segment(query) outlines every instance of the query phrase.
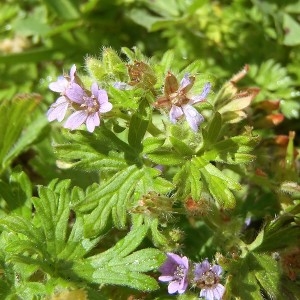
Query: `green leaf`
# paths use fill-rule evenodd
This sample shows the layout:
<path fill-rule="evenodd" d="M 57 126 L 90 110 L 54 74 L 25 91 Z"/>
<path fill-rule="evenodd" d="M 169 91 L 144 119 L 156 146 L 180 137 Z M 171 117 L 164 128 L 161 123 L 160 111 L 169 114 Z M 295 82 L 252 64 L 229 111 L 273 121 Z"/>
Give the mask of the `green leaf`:
<path fill-rule="evenodd" d="M 226 163 L 231 164 L 248 163 L 252 162 L 255 158 L 255 156 L 248 153 L 253 151 L 259 140 L 258 136 L 254 137 L 242 135 L 241 136 L 237 136 L 223 140 L 214 144 L 211 150 L 207 151 L 203 154 L 203 158 L 209 161 L 213 160 L 214 161 Z"/>
<path fill-rule="evenodd" d="M 249 247 L 255 252 L 276 251 L 298 244 L 300 240 L 300 231 L 299 225 L 294 223 L 294 216 L 289 214 L 283 214 L 274 220 L 268 223 L 262 230 L 258 235 L 258 236 Z"/>
<path fill-rule="evenodd" d="M 224 174 L 210 163 L 200 169 L 201 176 L 206 186 L 213 197 L 218 203 L 226 209 L 234 208 L 235 204 L 235 198 L 233 194 L 230 190 L 237 190 L 241 189 L 241 185 L 228 177 Z"/>
<path fill-rule="evenodd" d="M 132 116 L 130 122 L 128 136 L 128 142 L 130 146 L 138 152 L 141 152 L 142 148 L 142 146 L 141 142 L 146 132 L 149 123 L 151 118 L 151 111 L 148 102 L 144 99 L 140 104 L 138 109 Z"/>
<path fill-rule="evenodd" d="M 284 35 L 284 37 L 283 44 L 287 46 L 295 46 L 300 44 L 300 27 L 299 23 L 294 20 L 289 14 L 284 13 L 283 16 L 283 23 L 284 29 L 286 32 Z"/>
<path fill-rule="evenodd" d="M 202 181 L 200 181 L 201 175 L 200 169 L 191 161 L 191 162 L 189 166 L 189 176 L 188 178 L 190 182 L 191 192 L 191 196 L 194 200 L 198 200 L 202 197 L 201 196 L 203 185 Z"/>
<path fill-rule="evenodd" d="M 111 213 L 116 227 L 121 228 L 125 227 L 126 217 L 127 219 L 126 210 L 127 202 L 128 202 L 138 182 L 141 178 L 144 170 L 140 170 L 136 166 L 132 166 L 117 173 L 117 174 L 93 191 L 86 196 L 86 200 L 84 200 L 75 205 L 75 210 L 81 213 L 91 212 L 89 214 L 84 216 L 85 220 L 85 228 L 87 236 L 92 236 L 97 234 L 105 228 Z"/>
<path fill-rule="evenodd" d="M 160 66 L 163 66 L 163 74 L 167 74 L 167 73 L 171 68 L 172 64 L 174 60 L 174 50 L 172 49 L 170 50 L 168 50 L 164 53 L 162 58 L 160 62 Z"/>
<path fill-rule="evenodd" d="M 3 182 L 5 181 L 0 180 L 0 194 L 6 203 L 9 210 L 14 212 L 24 217 L 30 219 L 32 212 L 31 201 L 30 201 L 32 194 L 32 188 L 31 183 L 28 177 L 24 172 L 15 170 L 10 177 L 9 183 Z"/>
<path fill-rule="evenodd" d="M 40 245 L 40 241 L 44 240 L 44 237 L 42 233 L 32 224 L 25 219 L 21 217 L 17 216 L 7 216 L 7 217 L 0 219 L 0 225 L 4 227 L 7 230 L 13 232 L 22 234 L 34 242 L 38 245 Z"/>
<path fill-rule="evenodd" d="M 45 4 L 49 6 L 52 10 L 56 12 L 57 15 L 63 19 L 68 20 L 72 19 L 76 19 L 80 17 L 79 11 L 77 9 L 75 3 L 72 2 L 74 1 L 68 0 L 44 0 Z"/>
<path fill-rule="evenodd" d="M 61 189 L 60 195 L 57 194 L 48 187 L 39 187 L 39 194 L 40 198 L 33 198 L 33 202 L 37 212 L 37 216 L 40 220 L 46 239 L 47 249 L 54 257 L 61 252 L 64 246 L 67 232 L 67 227 L 69 215 L 68 202 L 69 204 L 69 195 L 66 191 L 66 189 Z M 69 184 L 66 181 L 65 184 Z"/>
<path fill-rule="evenodd" d="M 152 161 L 157 164 L 162 165 L 169 165 L 167 166 L 178 165 L 183 164 L 185 160 L 183 156 L 175 152 L 171 152 L 170 150 L 166 149 L 161 149 L 163 150 L 156 151 L 146 155 Z"/>
<path fill-rule="evenodd" d="M 30 116 L 36 108 L 39 102 L 39 97 L 36 95 L 25 95 L 25 96 L 13 99 L 12 101 L 3 101 L 0 105 L 0 118 L 5 126 L 0 126 L 0 174 L 8 167 L 16 156 L 35 140 L 40 132 L 40 129 L 45 126 L 45 122 L 40 126 L 37 129 L 31 126 L 28 127 L 28 130 L 23 130 Z M 25 134 L 22 136 L 22 131 Z"/>
<path fill-rule="evenodd" d="M 194 154 L 194 151 L 186 144 L 181 140 L 178 139 L 173 136 L 170 136 L 170 141 L 175 150 L 179 154 L 183 156 L 190 156 Z"/>
<path fill-rule="evenodd" d="M 214 144 L 217 140 L 219 136 L 221 129 L 222 122 L 222 118 L 220 113 L 216 112 L 213 116 L 208 125 L 205 129 L 201 129 L 205 132 L 205 137 L 207 137 L 203 140 L 206 142 L 209 142 L 209 144 Z"/>
<path fill-rule="evenodd" d="M 165 140 L 165 138 L 163 137 L 147 137 L 147 138 L 143 140 L 143 153 L 150 153 L 160 148 L 164 144 Z"/>
<path fill-rule="evenodd" d="M 152 15 L 149 14 L 147 10 L 134 8 L 130 11 L 128 15 L 130 19 L 131 19 L 136 23 L 144 27 L 149 31 L 154 31 L 166 26 L 166 25 L 175 23 L 174 22 L 174 21 Z"/>
<path fill-rule="evenodd" d="M 74 272 L 90 281 L 100 284 L 114 284 L 123 285 L 145 291 L 149 291 L 158 289 L 157 281 L 152 277 L 139 273 L 149 271 L 159 267 L 165 259 L 165 255 L 156 249 L 143 249 L 131 254 L 130 253 L 140 245 L 148 230 L 148 226 L 142 225 L 135 228 L 123 239 L 118 242 L 115 246 L 100 254 L 88 258 L 82 262 L 75 262 L 73 269 Z M 88 272 L 81 272 L 84 268 Z"/>
<path fill-rule="evenodd" d="M 281 273 L 277 261 L 269 255 L 263 254 L 253 254 L 261 268 L 259 270 L 255 271 L 255 276 L 259 283 L 267 293 L 268 294 L 270 298 L 276 299 L 280 297 L 281 293 L 280 284 Z"/>
<path fill-rule="evenodd" d="M 228 283 L 226 287 L 230 292 L 231 295 L 237 298 L 244 299 L 254 300 L 261 299 L 260 287 L 256 279 L 255 274 L 253 270 L 257 268 L 257 263 L 255 259 L 252 255 L 247 255 L 244 259 L 240 259 L 231 262 L 229 272 L 232 277 L 230 278 Z"/>

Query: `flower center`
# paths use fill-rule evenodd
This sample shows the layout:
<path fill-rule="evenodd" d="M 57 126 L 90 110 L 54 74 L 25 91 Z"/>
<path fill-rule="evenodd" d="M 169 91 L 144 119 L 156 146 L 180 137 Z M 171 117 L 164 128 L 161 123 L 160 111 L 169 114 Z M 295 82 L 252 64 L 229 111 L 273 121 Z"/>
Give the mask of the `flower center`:
<path fill-rule="evenodd" d="M 211 270 L 210 270 L 206 272 L 202 274 L 202 275 L 197 281 L 197 286 L 201 288 L 210 288 L 217 284 L 219 281 L 219 277 Z"/>
<path fill-rule="evenodd" d="M 184 278 L 185 274 L 185 267 L 183 265 L 178 265 L 176 268 L 175 272 L 174 270 L 174 280 L 179 281 L 180 281 Z"/>
<path fill-rule="evenodd" d="M 177 91 L 177 92 L 170 94 L 169 97 L 170 100 L 173 105 L 180 106 L 184 104 L 186 104 L 190 101 L 189 100 L 186 96 L 186 94 L 182 91 Z"/>
<path fill-rule="evenodd" d="M 94 113 L 98 111 L 100 107 L 98 102 L 94 96 L 95 95 L 91 95 L 91 97 L 87 96 L 83 96 L 83 99 L 85 103 L 80 106 L 85 110 L 90 114 L 90 113 Z"/>

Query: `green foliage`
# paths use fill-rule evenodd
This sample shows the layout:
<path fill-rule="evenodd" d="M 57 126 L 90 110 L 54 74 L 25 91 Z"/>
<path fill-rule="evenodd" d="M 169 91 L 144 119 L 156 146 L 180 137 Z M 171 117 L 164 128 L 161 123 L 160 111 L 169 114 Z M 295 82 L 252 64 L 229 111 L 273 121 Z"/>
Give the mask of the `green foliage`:
<path fill-rule="evenodd" d="M 176 297 L 183 300 L 197 299 L 204 283 L 194 283 L 193 262 L 207 258 L 223 267 L 223 277 L 216 280 L 227 289 L 222 299 L 296 299 L 299 292 L 299 216 L 300 212 L 299 145 L 300 28 L 299 21 L 300 1 L 214 1 L 200 0 L 112 1 L 46 0 L 5 1 L 1 4 L 0 17 L 0 120 L 0 299 L 169 299 L 165 286 L 158 284 L 158 271 L 166 258 L 165 251 L 189 257 L 188 291 Z M 87 131 L 84 123 L 75 130 L 63 129 L 64 123 L 47 122 L 46 113 L 50 106 L 57 108 L 48 83 L 56 81 L 59 74 L 64 74 L 67 88 L 55 96 L 66 97 L 68 106 L 65 120 L 76 111 L 93 113 L 98 99 L 88 91 L 94 82 L 107 92 L 113 110 L 100 114 L 100 124 L 92 133 Z M 75 63 L 77 67 L 75 79 L 94 104 L 75 103 L 65 94 L 70 84 L 69 69 Z M 196 131 L 191 124 L 196 117 L 203 118 Z M 202 93 L 208 82 L 212 89 L 202 98 Z"/>
<path fill-rule="evenodd" d="M 70 180 L 51 182 L 48 187 L 39 187 L 39 198 L 35 197 L 31 199 L 36 212 L 32 220 L 16 215 L 12 215 L 2 218 L 0 222 L 3 229 L 13 232 L 9 239 L 7 234 L 2 235 L 3 244 L 1 248 L 4 255 L 8 270 L 14 265 L 13 272 L 17 272 L 22 279 L 22 283 L 16 290 L 12 289 L 10 295 L 24 296 L 24 290 L 29 289 L 28 295 L 45 294 L 45 286 L 48 293 L 53 293 L 53 279 L 59 284 L 59 278 L 70 281 L 70 279 L 79 286 L 83 279 L 87 282 L 103 284 L 105 283 L 125 285 L 144 290 L 152 290 L 158 287 L 156 281 L 143 273 L 158 267 L 164 259 L 164 255 L 157 249 L 145 249 L 132 252 L 139 246 L 148 230 L 147 226 L 140 226 L 132 230 L 125 238 L 120 240 L 115 246 L 100 254 L 94 255 L 88 255 L 94 247 L 101 244 L 101 235 L 91 239 L 84 237 L 84 221 L 81 216 L 72 214 L 70 203 L 80 201 L 77 197 L 83 197 L 84 193 L 75 188 L 70 194 Z M 43 272 L 48 279 L 44 284 L 31 282 L 35 272 Z M 10 281 L 9 273 L 5 273 L 3 284 Z M 122 277 L 120 277 L 120 267 L 122 270 Z M 68 285 L 72 286 L 72 281 Z"/>

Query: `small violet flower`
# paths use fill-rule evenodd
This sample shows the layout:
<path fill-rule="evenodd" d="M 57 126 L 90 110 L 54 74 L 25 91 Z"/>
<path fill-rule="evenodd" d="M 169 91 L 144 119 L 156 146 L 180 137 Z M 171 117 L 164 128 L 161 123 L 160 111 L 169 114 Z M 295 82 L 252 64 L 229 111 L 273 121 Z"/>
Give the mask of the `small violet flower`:
<path fill-rule="evenodd" d="M 62 76 L 58 77 L 57 81 L 49 84 L 49 89 L 55 92 L 59 92 L 61 96 L 57 99 L 55 103 L 53 103 L 47 113 L 47 117 L 49 121 L 50 122 L 55 120 L 56 119 L 60 122 L 64 119 L 65 115 L 70 104 L 70 102 L 66 97 L 66 92 L 70 85 L 74 82 L 75 78 L 76 69 L 76 65 L 74 64 L 71 68 L 69 76 Z"/>
<path fill-rule="evenodd" d="M 91 87 L 91 94 L 85 90 L 79 85 L 74 82 L 66 89 L 66 95 L 71 101 L 75 103 L 73 106 L 76 111 L 72 114 L 69 117 L 64 125 L 64 127 L 72 130 L 77 128 L 84 123 L 86 123 L 87 129 L 89 132 L 93 132 L 96 126 L 100 126 L 100 114 L 110 111 L 112 108 L 112 104 L 108 100 L 108 96 L 105 90 L 99 89 L 97 83 L 93 83 Z"/>
<path fill-rule="evenodd" d="M 196 263 L 194 273 L 194 281 L 197 287 L 201 288 L 200 297 L 202 297 L 206 300 L 221 300 L 223 296 L 225 291 L 225 287 L 219 283 L 222 270 L 221 266 L 217 265 L 211 265 L 206 258 L 202 263 Z"/>
<path fill-rule="evenodd" d="M 113 87 L 119 90 L 128 90 L 132 89 L 132 86 L 131 86 L 124 82 L 115 82 L 113 85 Z"/>
<path fill-rule="evenodd" d="M 187 288 L 188 284 L 187 278 L 189 265 L 187 257 L 180 257 L 179 255 L 172 253 L 167 253 L 167 259 L 165 263 L 161 266 L 159 270 L 162 274 L 158 279 L 163 282 L 169 282 L 168 289 L 168 294 L 173 294 L 177 292 L 180 294 L 184 293 Z"/>
<path fill-rule="evenodd" d="M 211 87 L 211 83 L 206 83 L 201 94 L 196 96 L 192 96 L 188 95 L 188 93 L 194 85 L 195 77 L 188 74 L 185 74 L 183 78 L 179 83 L 174 75 L 169 71 L 165 79 L 164 95 L 158 98 L 154 105 L 157 107 L 167 107 L 170 109 L 169 116 L 171 122 L 174 123 L 184 114 L 189 125 L 193 131 L 197 131 L 199 126 L 204 120 L 204 118 L 192 105 L 199 102 L 204 101 L 210 91 Z"/>

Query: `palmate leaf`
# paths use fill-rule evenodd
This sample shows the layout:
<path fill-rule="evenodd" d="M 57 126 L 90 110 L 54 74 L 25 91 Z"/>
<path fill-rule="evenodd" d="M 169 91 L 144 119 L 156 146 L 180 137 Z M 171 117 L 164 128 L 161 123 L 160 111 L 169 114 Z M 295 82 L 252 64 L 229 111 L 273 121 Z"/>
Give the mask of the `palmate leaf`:
<path fill-rule="evenodd" d="M 230 138 L 221 141 L 213 145 L 212 149 L 205 152 L 203 156 L 206 160 L 219 162 L 227 164 L 246 164 L 251 162 L 255 159 L 255 155 L 251 154 L 255 146 L 258 143 L 259 139 L 258 137 L 237 136 Z"/>
<path fill-rule="evenodd" d="M 113 177 L 99 185 L 96 189 L 87 194 L 83 201 L 75 204 L 74 208 L 77 213 L 83 214 L 86 236 L 93 236 L 98 235 L 104 230 L 111 214 L 114 225 L 118 228 L 125 228 L 127 217 L 127 208 L 130 203 L 131 198 L 134 192 L 137 191 L 139 195 L 151 190 L 154 190 L 158 192 L 164 192 L 171 189 L 173 185 L 158 176 L 160 172 L 157 170 L 145 167 L 140 169 L 136 165 L 130 166 L 114 175 Z"/>
<path fill-rule="evenodd" d="M 203 188 L 210 193 L 213 198 L 224 208 L 233 208 L 235 205 L 235 197 L 232 191 L 237 191 L 241 189 L 241 185 L 237 182 L 224 174 L 224 173 L 207 160 L 206 152 L 201 156 L 193 156 L 190 161 L 186 161 L 181 168 L 175 175 L 172 182 L 175 184 L 177 189 L 176 194 L 179 198 L 184 199 L 191 196 L 195 201 L 200 199 Z"/>
<path fill-rule="evenodd" d="M 56 148 L 58 155 L 63 161 L 67 163 L 69 167 L 89 171 L 100 171 L 101 173 L 114 172 L 121 170 L 127 166 L 126 162 L 121 154 L 114 152 L 110 152 L 109 155 L 105 155 L 97 151 L 89 145 L 85 144 L 65 144 L 56 146 Z"/>
<path fill-rule="evenodd" d="M 160 250 L 147 248 L 131 253 L 133 251 L 138 247 L 144 238 L 148 230 L 148 225 L 141 225 L 132 229 L 124 239 L 120 240 L 115 246 L 100 254 L 90 257 L 83 261 L 77 262 L 73 265 L 73 271 L 80 277 L 92 282 L 100 284 L 114 284 L 123 285 L 145 291 L 149 291 L 158 289 L 157 281 L 153 278 L 140 272 L 145 272 L 150 271 L 159 267 L 165 259 L 165 255 Z M 85 273 L 81 271 L 85 269 Z"/>
<path fill-rule="evenodd" d="M 74 223 L 72 227 L 69 226 L 70 211 L 71 193 L 69 186 L 71 181 L 67 180 L 59 182 L 55 180 L 50 183 L 48 187 L 39 187 L 39 197 L 34 197 L 32 201 L 35 207 L 35 214 L 33 219 L 30 223 L 28 220 L 18 216 L 8 216 L 0 220 L 0 225 L 10 232 L 17 234 L 16 239 L 11 241 L 7 244 L 7 249 L 9 249 L 9 253 L 16 253 L 12 260 L 32 259 L 31 263 L 36 265 L 46 272 L 51 272 L 51 268 L 44 264 L 44 258 L 48 261 L 52 261 L 52 269 L 62 259 L 68 260 L 81 258 L 95 246 L 99 239 L 95 239 L 91 240 L 83 236 L 83 220 L 79 217 L 74 218 Z M 21 255 L 25 252 L 28 253 L 35 253 L 39 255 L 34 258 Z"/>

